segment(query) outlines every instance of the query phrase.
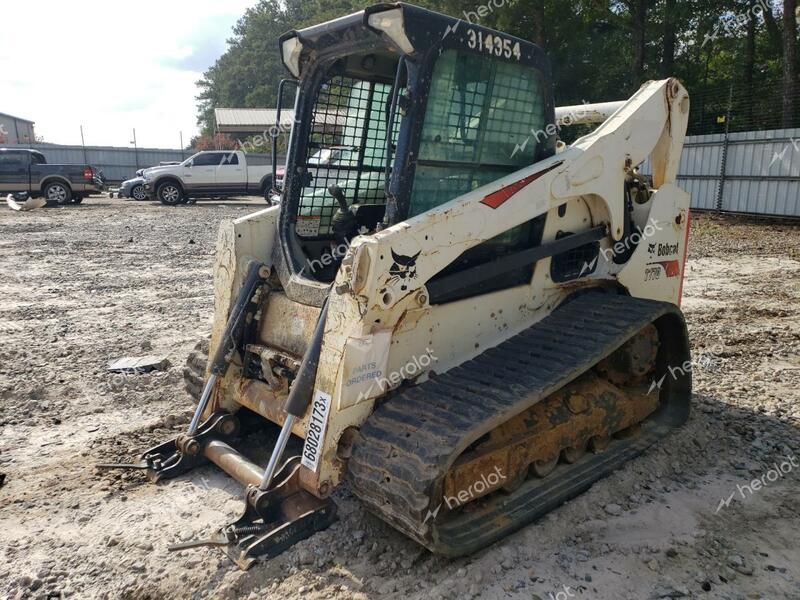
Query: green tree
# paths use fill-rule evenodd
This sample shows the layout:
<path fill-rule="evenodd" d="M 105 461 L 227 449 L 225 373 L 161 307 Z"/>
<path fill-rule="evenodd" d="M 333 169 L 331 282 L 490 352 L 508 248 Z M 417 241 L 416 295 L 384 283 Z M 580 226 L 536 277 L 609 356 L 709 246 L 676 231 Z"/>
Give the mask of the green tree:
<path fill-rule="evenodd" d="M 645 80 L 669 76 L 679 76 L 693 96 L 693 122 L 703 127 L 727 111 L 728 93 L 732 82 L 736 90 L 735 109 L 751 122 L 766 114 L 783 115 L 787 124 L 797 112 L 794 99 L 797 95 L 796 0 L 783 0 L 783 16 L 777 19 L 779 0 L 490 0 L 416 0 L 417 4 L 463 19 L 534 41 L 547 50 L 551 61 L 556 102 L 561 105 L 628 98 Z M 319 23 L 360 10 L 374 2 L 359 0 L 263 0 L 247 11 L 234 28 L 227 52 L 205 73 L 199 84 L 198 120 L 207 134 L 214 130 L 213 110 L 217 107 L 275 107 L 278 82 L 287 75 L 280 58 L 276 40 L 283 32 Z M 755 91 L 774 88 L 778 91 L 767 97 Z M 758 12 L 756 6 L 770 6 L 770 10 Z M 484 17 L 477 15 L 482 5 Z"/>

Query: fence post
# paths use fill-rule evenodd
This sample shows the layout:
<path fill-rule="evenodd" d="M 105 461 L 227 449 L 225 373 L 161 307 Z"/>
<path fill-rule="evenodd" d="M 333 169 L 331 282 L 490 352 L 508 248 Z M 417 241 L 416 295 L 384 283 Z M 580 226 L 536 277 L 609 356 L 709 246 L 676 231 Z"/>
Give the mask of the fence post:
<path fill-rule="evenodd" d="M 724 188 L 726 179 L 726 167 L 729 142 L 730 124 L 732 107 L 733 83 L 732 81 L 729 90 L 729 96 L 725 121 L 725 129 L 722 152 L 721 154 L 720 175 L 717 191 L 717 196 L 715 206 L 716 212 L 721 212 L 722 208 Z"/>

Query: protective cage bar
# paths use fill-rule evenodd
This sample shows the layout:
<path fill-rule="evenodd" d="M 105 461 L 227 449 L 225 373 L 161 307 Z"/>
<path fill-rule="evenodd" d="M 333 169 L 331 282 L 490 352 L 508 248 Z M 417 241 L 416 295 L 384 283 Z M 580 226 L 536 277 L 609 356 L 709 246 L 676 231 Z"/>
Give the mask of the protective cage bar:
<path fill-rule="evenodd" d="M 336 184 L 343 190 L 349 204 L 369 204 L 386 205 L 384 186 L 386 171 L 386 128 L 392 95 L 392 86 L 386 83 L 362 80 L 336 74 L 321 85 L 312 113 L 312 125 L 302 166 L 307 173 L 298 206 L 296 233 L 303 239 L 325 239 L 332 236 L 331 220 L 338 206 L 327 190 L 330 185 Z M 392 144 L 396 140 L 400 119 L 398 111 L 392 130 Z"/>

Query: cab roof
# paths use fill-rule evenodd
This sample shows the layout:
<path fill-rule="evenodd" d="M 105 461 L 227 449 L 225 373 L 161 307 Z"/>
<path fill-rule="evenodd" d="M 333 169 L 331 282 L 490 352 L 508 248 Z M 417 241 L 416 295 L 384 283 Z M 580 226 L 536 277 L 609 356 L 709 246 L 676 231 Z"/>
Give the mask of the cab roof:
<path fill-rule="evenodd" d="M 488 35 L 499 36 L 513 44 L 519 44 L 521 57 L 525 63 L 547 64 L 546 57 L 542 49 L 534 43 L 454 17 L 406 3 L 377 4 L 355 13 L 302 29 L 289 31 L 280 37 L 279 46 L 284 64 L 295 77 L 301 78 L 309 63 L 331 56 L 342 56 L 355 53 L 373 51 L 416 58 L 441 45 L 447 37 L 450 44 L 459 39 L 467 44 L 468 30 L 481 34 L 484 38 Z"/>

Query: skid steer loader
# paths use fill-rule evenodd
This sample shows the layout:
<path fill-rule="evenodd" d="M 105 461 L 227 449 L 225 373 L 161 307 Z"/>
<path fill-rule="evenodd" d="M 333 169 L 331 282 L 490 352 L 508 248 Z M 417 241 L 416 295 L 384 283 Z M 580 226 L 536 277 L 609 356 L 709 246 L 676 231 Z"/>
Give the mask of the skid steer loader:
<path fill-rule="evenodd" d="M 689 347 L 680 302 L 689 225 L 689 196 L 674 183 L 689 114 L 689 94 L 675 78 L 646 83 L 628 101 L 555 111 L 548 61 L 540 48 L 521 39 L 407 4 L 383 4 L 325 23 L 283 35 L 278 45 L 290 78 L 281 83 L 281 94 L 296 84 L 295 117 L 279 204 L 220 226 L 214 275 L 215 315 L 210 344 L 195 351 L 186 369 L 187 387 L 199 401 L 188 432 L 143 453 L 140 465 L 153 480 L 175 477 L 209 460 L 247 486 L 242 517 L 205 539 L 172 547 L 219 544 L 242 569 L 328 526 L 336 516 L 331 494 L 345 479 L 366 508 L 429 549 L 451 557 L 472 552 L 518 529 L 581 492 L 687 420 L 690 400 Z M 257 465 L 234 447 L 243 427 L 254 418 L 278 437 L 267 466 Z M 558 140 L 559 127 L 600 114 L 603 124 L 568 146 Z"/>

